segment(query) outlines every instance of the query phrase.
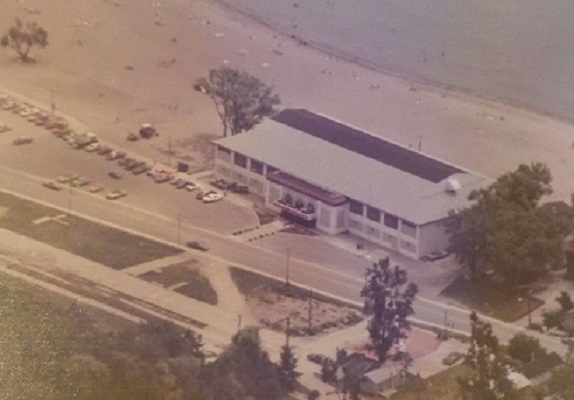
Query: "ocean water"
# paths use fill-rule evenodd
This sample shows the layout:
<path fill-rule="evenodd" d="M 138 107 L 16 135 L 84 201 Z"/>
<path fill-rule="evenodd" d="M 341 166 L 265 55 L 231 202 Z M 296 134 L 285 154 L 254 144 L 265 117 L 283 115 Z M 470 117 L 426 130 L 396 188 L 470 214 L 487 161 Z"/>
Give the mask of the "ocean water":
<path fill-rule="evenodd" d="M 484 97 L 517 105 L 574 122 L 574 0 L 219 0 L 290 35 L 297 35 L 315 46 L 390 73 L 418 81 L 465 91 Z"/>

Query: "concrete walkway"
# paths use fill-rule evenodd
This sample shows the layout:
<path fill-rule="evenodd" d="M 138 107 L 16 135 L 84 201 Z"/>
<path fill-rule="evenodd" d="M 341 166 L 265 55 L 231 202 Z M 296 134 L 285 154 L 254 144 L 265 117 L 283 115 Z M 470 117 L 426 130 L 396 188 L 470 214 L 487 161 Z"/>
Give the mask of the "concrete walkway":
<path fill-rule="evenodd" d="M 130 275 L 135 276 L 139 276 L 148 272 L 170 266 L 171 265 L 190 260 L 193 258 L 188 253 L 184 251 L 184 252 L 176 255 L 154 260 L 123 269 L 122 271 Z"/>

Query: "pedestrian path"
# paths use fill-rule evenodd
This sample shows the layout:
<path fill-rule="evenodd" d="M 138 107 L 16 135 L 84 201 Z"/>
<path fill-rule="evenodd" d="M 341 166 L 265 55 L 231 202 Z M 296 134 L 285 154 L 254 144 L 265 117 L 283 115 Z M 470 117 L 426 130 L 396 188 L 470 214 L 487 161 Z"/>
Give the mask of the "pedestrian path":
<path fill-rule="evenodd" d="M 189 253 L 184 251 L 176 255 L 150 261 L 151 262 L 143 263 L 134 266 L 123 269 L 122 271 L 130 275 L 135 276 L 139 276 L 151 271 L 166 267 L 175 264 L 186 261 L 192 259 Z"/>

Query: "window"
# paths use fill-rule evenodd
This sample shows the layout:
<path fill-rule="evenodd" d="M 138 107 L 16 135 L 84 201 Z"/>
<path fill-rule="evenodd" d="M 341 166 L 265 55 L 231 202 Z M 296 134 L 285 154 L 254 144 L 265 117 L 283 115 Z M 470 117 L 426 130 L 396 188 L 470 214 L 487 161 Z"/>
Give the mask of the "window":
<path fill-rule="evenodd" d="M 263 163 L 260 162 L 254 159 L 251 159 L 250 169 L 251 171 L 261 175 L 263 174 Z"/>
<path fill-rule="evenodd" d="M 238 166 L 243 168 L 247 168 L 247 157 L 239 153 L 235 153 L 234 158 L 234 164 Z"/>
<path fill-rule="evenodd" d="M 367 206 L 367 218 L 373 221 L 380 222 L 381 220 L 381 213 L 378 209 L 371 207 Z"/>
<path fill-rule="evenodd" d="M 349 202 L 349 211 L 352 213 L 356 214 L 363 215 L 363 211 L 364 205 L 361 203 L 357 201 L 350 199 Z"/>
<path fill-rule="evenodd" d="M 269 174 L 273 172 L 278 171 L 278 169 L 272 166 L 268 165 L 267 166 L 267 173 Z"/>
<path fill-rule="evenodd" d="M 389 214 L 385 214 L 384 217 L 384 225 L 390 228 L 394 229 L 398 229 L 399 220 L 398 219 L 396 216 Z"/>
<path fill-rule="evenodd" d="M 408 221 L 404 220 L 402 220 L 401 225 L 401 232 L 407 235 L 412 237 L 416 237 L 416 225 Z"/>

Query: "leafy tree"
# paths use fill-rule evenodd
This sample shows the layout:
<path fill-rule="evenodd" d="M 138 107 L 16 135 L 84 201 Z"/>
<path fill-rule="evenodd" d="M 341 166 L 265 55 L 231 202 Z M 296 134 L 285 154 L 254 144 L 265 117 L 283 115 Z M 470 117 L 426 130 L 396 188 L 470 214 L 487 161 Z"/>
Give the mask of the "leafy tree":
<path fill-rule="evenodd" d="M 574 303 L 571 298 L 568 292 L 564 291 L 561 291 L 560 295 L 555 299 L 559 304 L 561 308 L 561 310 L 565 313 L 569 311 L 574 308 Z"/>
<path fill-rule="evenodd" d="M 523 363 L 528 363 L 546 354 L 546 350 L 541 346 L 539 340 L 535 338 L 522 333 L 518 333 L 510 339 L 507 347 L 506 352 L 510 357 Z"/>
<path fill-rule="evenodd" d="M 364 313 L 372 316 L 368 326 L 372 349 L 375 351 L 380 362 L 384 362 L 391 348 L 398 343 L 400 339 L 406 338 L 410 329 L 410 324 L 407 318 L 414 314 L 412 304 L 418 291 L 416 284 L 408 282 L 406 271 L 397 266 L 391 267 L 389 257 L 375 262 L 372 268 L 368 268 L 365 279 L 365 284 L 360 294 L 364 299 Z"/>
<path fill-rule="evenodd" d="M 200 381 L 203 385 L 204 400 L 242 400 L 246 399 L 259 400 L 274 400 L 282 398 L 286 394 L 286 390 L 281 383 L 276 365 L 271 362 L 267 353 L 262 350 L 258 329 L 254 327 L 247 327 L 238 332 L 233 338 L 230 346 L 212 363 L 206 365 L 200 375 Z"/>
<path fill-rule="evenodd" d="M 264 118 L 274 113 L 274 106 L 280 105 L 280 99 L 278 95 L 272 93 L 272 88 L 267 86 L 258 79 L 246 73 L 226 67 L 210 70 L 208 78 L 199 78 L 194 85 L 194 89 L 203 93 L 210 97 L 214 103 L 218 114 L 223 124 L 223 137 L 227 136 L 228 132 L 232 135 L 251 130 L 254 126 L 260 123 Z"/>
<path fill-rule="evenodd" d="M 560 326 L 562 322 L 563 314 L 562 310 L 558 309 L 554 310 L 544 310 L 542 313 L 543 320 L 543 324 L 547 329 L 551 329 L 556 327 L 560 327 Z"/>
<path fill-rule="evenodd" d="M 550 394 L 553 394 L 552 400 L 570 400 L 574 398 L 574 379 L 571 378 L 574 376 L 574 361 L 570 359 L 569 361 L 557 368 L 553 373 L 546 385 Z"/>
<path fill-rule="evenodd" d="M 16 18 L 15 23 L 0 40 L 0 45 L 3 47 L 9 47 L 15 51 L 19 56 L 22 62 L 29 62 L 33 61 L 29 54 L 32 47 L 36 46 L 44 49 L 48 44 L 48 35 L 46 31 L 35 22 L 24 24 L 21 19 Z"/>
<path fill-rule="evenodd" d="M 498 340 L 493 334 L 491 325 L 479 319 L 476 313 L 472 312 L 470 316 L 471 326 L 471 333 L 470 344 L 466 359 L 467 363 L 472 366 L 475 372 L 471 377 L 458 379 L 460 385 L 462 398 L 464 400 L 478 400 L 515 399 L 517 395 L 512 383 L 508 378 L 508 370 L 502 356 Z"/>
<path fill-rule="evenodd" d="M 551 193 L 551 174 L 545 165 L 537 163 L 529 166 L 522 165 L 515 171 L 504 174 L 494 183 L 486 188 L 472 191 L 468 199 L 475 203 L 469 207 L 452 214 L 446 225 L 450 238 L 450 249 L 461 264 L 469 270 L 471 279 L 478 281 L 484 278 L 487 270 L 491 269 L 506 279 L 510 284 L 528 283 L 544 273 L 550 268 L 558 268 L 564 264 L 562 246 L 564 238 L 574 229 L 574 210 L 566 204 L 561 202 L 539 205 L 542 196 Z"/>
<path fill-rule="evenodd" d="M 280 354 L 280 362 L 278 366 L 279 378 L 285 388 L 290 392 L 294 391 L 297 380 L 300 375 L 296 370 L 297 366 L 297 359 L 292 351 L 291 347 L 287 345 L 282 346 L 282 350 Z"/>

